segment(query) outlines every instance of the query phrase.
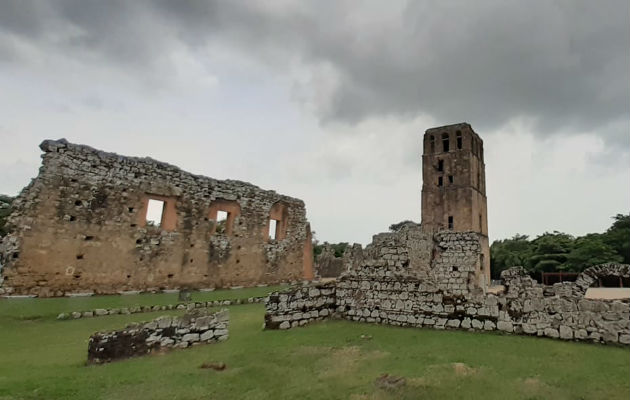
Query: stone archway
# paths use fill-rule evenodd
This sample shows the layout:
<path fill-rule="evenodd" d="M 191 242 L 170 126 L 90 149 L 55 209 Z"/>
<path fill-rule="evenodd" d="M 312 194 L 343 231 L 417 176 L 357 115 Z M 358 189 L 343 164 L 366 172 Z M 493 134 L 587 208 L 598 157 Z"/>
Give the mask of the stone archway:
<path fill-rule="evenodd" d="M 574 283 L 574 294 L 578 296 L 584 296 L 589 287 L 590 287 L 602 277 L 611 276 L 617 276 L 623 278 L 630 278 L 630 265 L 626 264 L 606 263 L 600 265 L 594 266 L 586 269 L 580 274 Z"/>

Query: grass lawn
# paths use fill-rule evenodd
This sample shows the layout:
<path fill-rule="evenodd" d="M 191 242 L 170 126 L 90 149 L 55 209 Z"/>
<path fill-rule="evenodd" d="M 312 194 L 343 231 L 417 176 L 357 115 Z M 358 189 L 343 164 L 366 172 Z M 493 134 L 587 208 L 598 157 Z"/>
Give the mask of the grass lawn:
<path fill-rule="evenodd" d="M 625 399 L 630 398 L 630 350 L 623 348 L 516 336 L 421 329 L 401 328 L 336 321 L 327 321 L 287 331 L 265 331 L 261 329 L 264 311 L 263 304 L 231 306 L 230 338 L 225 342 L 96 366 L 85 366 L 88 336 L 95 331 L 121 328 L 130 321 L 148 320 L 166 312 L 121 315 L 65 321 L 55 320 L 58 312 L 133 304 L 132 296 L 61 299 L 17 299 L 0 301 L 0 399 L 284 399 Z M 406 377 L 406 385 L 396 389 L 380 389 L 373 382 L 383 373 Z M 252 290 L 266 292 L 270 287 L 219 292 L 203 293 L 204 299 L 250 297 Z M 175 303 L 176 295 L 138 295 L 145 304 Z M 225 362 L 228 368 L 223 371 L 200 369 L 201 364 L 208 361 Z M 369 335 L 372 339 L 362 339 L 360 335 Z"/>
<path fill-rule="evenodd" d="M 117 308 L 141 305 L 163 305 L 179 303 L 177 293 L 158 293 L 154 294 L 145 293 L 134 295 L 122 295 L 75 297 L 47 298 L 32 298 L 0 299 L 0 318 L 9 316 L 20 319 L 32 319 L 57 315 L 62 312 L 83 311 L 88 311 L 98 308 Z M 192 292 L 192 301 L 206 301 L 234 299 L 246 299 L 250 297 L 266 296 L 270 292 L 284 288 L 287 286 L 269 286 L 238 289 L 226 289 L 207 292 Z"/>

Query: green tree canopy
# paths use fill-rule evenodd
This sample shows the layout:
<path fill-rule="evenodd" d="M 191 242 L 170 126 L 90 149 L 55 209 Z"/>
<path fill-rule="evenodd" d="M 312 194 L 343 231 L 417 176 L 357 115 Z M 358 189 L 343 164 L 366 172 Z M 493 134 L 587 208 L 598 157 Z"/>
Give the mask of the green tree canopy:
<path fill-rule="evenodd" d="M 591 266 L 609 262 L 621 262 L 630 264 L 630 215 L 618 214 L 613 217 L 613 224 L 604 233 L 592 233 L 576 238 L 568 234 L 556 231 L 551 233 L 547 232 L 530 241 L 528 236 L 518 234 L 509 239 L 494 241 L 491 246 L 491 266 L 493 278 L 498 278 L 502 270 L 515 266 L 523 266 L 531 273 L 536 275 L 542 272 L 554 272 L 565 271 L 580 272 Z"/>
<path fill-rule="evenodd" d="M 615 249 L 605 243 L 603 239 L 605 235 L 595 233 L 583 236 L 576 239 L 573 248 L 567 257 L 566 264 L 566 269 L 573 271 L 580 272 L 589 267 L 608 262 L 619 262 L 623 261 L 623 257 L 616 252 Z"/>
<path fill-rule="evenodd" d="M 573 248 L 575 240 L 573 236 L 561 232 L 555 231 L 552 233 L 546 232 L 532 241 L 532 254 L 530 258 L 528 268 L 533 272 L 549 272 L 566 270 L 566 265 L 567 257 Z"/>
<path fill-rule="evenodd" d="M 501 271 L 513 266 L 525 266 L 527 265 L 532 253 L 532 246 L 527 235 L 516 234 L 515 236 L 509 239 L 494 241 L 491 246 L 491 268 L 493 279 L 499 279 Z"/>
<path fill-rule="evenodd" d="M 624 263 L 630 264 L 630 215 L 617 214 L 616 216 L 612 217 L 614 221 L 612 225 L 602 236 L 602 241 L 613 249 L 621 256 Z"/>

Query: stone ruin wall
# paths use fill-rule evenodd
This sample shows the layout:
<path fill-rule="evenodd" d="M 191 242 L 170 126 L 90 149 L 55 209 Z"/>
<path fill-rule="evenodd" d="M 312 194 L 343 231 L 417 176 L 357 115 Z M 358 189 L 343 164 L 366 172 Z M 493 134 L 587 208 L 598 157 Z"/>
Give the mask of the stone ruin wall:
<path fill-rule="evenodd" d="M 206 310 L 195 310 L 179 317 L 167 316 L 162 316 L 150 322 L 129 324 L 124 330 L 105 332 L 98 332 L 90 336 L 88 343 L 88 364 L 99 364 L 132 357 L 145 355 L 152 352 L 172 348 L 185 348 L 194 345 L 223 341 L 228 339 L 229 311 L 225 309 L 215 313 L 210 313 Z"/>
<path fill-rule="evenodd" d="M 347 247 L 341 257 L 335 257 L 335 252 L 333 247 L 326 242 L 323 246 L 322 251 L 315 259 L 314 269 L 316 277 L 321 278 L 334 278 L 338 277 L 343 273 L 358 268 L 361 264 L 363 260 L 363 249 L 361 245 L 357 243 Z"/>
<path fill-rule="evenodd" d="M 103 294 L 140 290 L 223 287 L 268 284 L 312 278 L 312 254 L 311 235 L 304 204 L 301 200 L 264 190 L 248 183 L 231 180 L 218 180 L 185 172 L 174 166 L 147 158 L 125 157 L 62 141 L 46 140 L 41 144 L 43 163 L 38 176 L 17 197 L 9 223 L 14 229 L 1 243 L 2 283 L 0 292 L 16 295 L 60 296 L 65 294 L 90 292 Z M 160 227 L 145 223 L 148 199 L 164 201 L 164 210 Z M 268 238 L 270 218 L 278 221 L 275 241 Z M 218 210 L 229 212 L 226 223 L 216 224 Z"/>
<path fill-rule="evenodd" d="M 386 234 L 389 240 L 372 243 L 373 254 L 381 254 L 365 262 L 362 268 L 343 274 L 337 281 L 321 285 L 303 286 L 271 294 L 266 303 L 265 329 L 286 329 L 303 325 L 312 321 L 331 317 L 356 321 L 401 326 L 494 331 L 509 333 L 608 343 L 630 344 L 630 303 L 626 300 L 593 300 L 584 298 L 587 288 L 600 276 L 612 275 L 630 278 L 630 265 L 607 264 L 587 269 L 575 282 L 544 286 L 529 277 L 522 268 L 516 267 L 503 272 L 502 279 L 506 291 L 500 294 L 485 294 L 475 284 L 475 271 L 480 268 L 479 257 L 481 250 L 476 233 L 455 233 L 437 234 L 434 241 L 422 241 L 435 244 L 436 256 L 434 262 L 416 270 L 408 268 L 415 263 L 410 257 L 411 249 L 420 243 L 403 243 L 418 234 L 409 231 L 397 234 Z M 385 237 L 378 235 L 374 238 L 379 240 Z"/>

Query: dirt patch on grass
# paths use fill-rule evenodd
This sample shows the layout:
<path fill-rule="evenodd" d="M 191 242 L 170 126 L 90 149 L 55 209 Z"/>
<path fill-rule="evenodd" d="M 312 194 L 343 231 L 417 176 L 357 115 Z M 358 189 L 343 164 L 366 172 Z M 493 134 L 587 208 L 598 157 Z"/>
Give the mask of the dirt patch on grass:
<path fill-rule="evenodd" d="M 438 387 L 451 381 L 456 381 L 465 378 L 473 377 L 480 375 L 481 371 L 479 368 L 475 368 L 460 362 L 455 363 L 430 365 L 428 368 L 426 374 L 422 376 L 409 378 L 407 382 L 409 386 L 420 388 Z"/>
<path fill-rule="evenodd" d="M 553 388 L 541 380 L 537 377 L 529 377 L 524 379 L 520 382 L 520 386 L 522 386 L 524 393 L 541 395 L 542 394 L 549 394 L 553 389 Z"/>
<path fill-rule="evenodd" d="M 333 348 L 328 346 L 301 346 L 294 351 L 298 355 L 303 355 L 307 356 L 316 355 L 325 355 L 330 354 Z"/>
<path fill-rule="evenodd" d="M 454 371 L 456 375 L 461 376 L 468 376 L 473 375 L 478 373 L 478 369 L 469 366 L 463 363 L 453 363 L 452 365 Z"/>
<path fill-rule="evenodd" d="M 387 357 L 389 353 L 381 351 L 373 351 L 363 352 L 360 347 L 356 346 L 349 346 L 351 347 L 335 348 L 330 349 L 327 359 L 322 360 L 323 364 L 319 378 L 328 378 L 336 376 L 343 376 L 355 373 L 359 368 L 362 363 L 368 362 Z"/>
<path fill-rule="evenodd" d="M 375 381 L 376 386 L 382 389 L 390 390 L 394 390 L 406 386 L 406 378 L 399 376 L 392 375 L 386 374 L 381 374 Z"/>

